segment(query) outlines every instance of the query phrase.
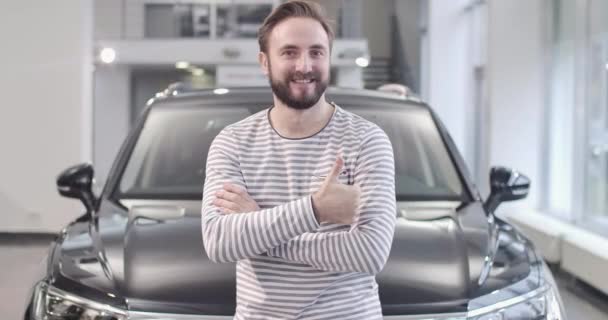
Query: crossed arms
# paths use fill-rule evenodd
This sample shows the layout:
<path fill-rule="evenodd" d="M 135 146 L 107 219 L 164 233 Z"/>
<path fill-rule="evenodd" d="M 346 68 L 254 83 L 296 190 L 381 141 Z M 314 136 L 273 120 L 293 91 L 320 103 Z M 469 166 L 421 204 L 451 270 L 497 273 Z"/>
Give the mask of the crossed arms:
<path fill-rule="evenodd" d="M 310 195 L 271 208 L 242 213 L 226 214 L 214 204 L 216 192 L 221 190 L 226 181 L 247 190 L 239 165 L 236 139 L 228 129 L 223 130 L 212 143 L 208 155 L 202 205 L 202 232 L 204 247 L 210 259 L 215 262 L 232 262 L 257 256 L 263 253 L 295 262 L 305 263 L 321 270 L 340 272 L 362 272 L 374 275 L 382 269 L 389 255 L 394 231 L 396 206 L 394 183 L 394 158 L 391 144 L 385 133 L 379 127 L 374 127 L 364 137 L 355 164 L 354 183 L 360 187 L 359 214 L 351 225 L 349 231 L 325 232 L 316 232 L 320 225 L 315 216 Z"/>

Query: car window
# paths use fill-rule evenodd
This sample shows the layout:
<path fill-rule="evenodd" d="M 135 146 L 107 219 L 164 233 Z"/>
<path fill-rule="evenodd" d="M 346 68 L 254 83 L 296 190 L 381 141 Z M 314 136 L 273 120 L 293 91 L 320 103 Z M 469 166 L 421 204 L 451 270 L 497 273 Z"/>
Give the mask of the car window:
<path fill-rule="evenodd" d="M 129 160 L 120 183 L 120 192 L 124 194 L 141 195 L 160 195 L 165 194 L 174 195 L 202 194 L 202 183 L 204 182 L 207 153 L 212 141 L 223 128 L 250 115 L 252 111 L 246 108 L 216 108 L 212 107 L 200 108 L 164 108 L 152 110 L 147 118 L 141 133 Z"/>
<path fill-rule="evenodd" d="M 140 197 L 201 198 L 208 150 L 215 136 L 226 126 L 236 122 L 262 109 L 263 108 L 227 107 L 189 107 L 159 108 L 151 110 L 128 162 L 119 186 L 120 197 Z M 392 143 L 395 157 L 396 180 L 396 191 L 398 200 L 457 200 L 462 198 L 462 185 L 455 168 L 428 110 L 419 107 L 411 108 L 393 108 L 387 109 L 340 106 L 379 125 L 387 134 Z"/>
<path fill-rule="evenodd" d="M 428 110 L 420 108 L 377 110 L 358 108 L 352 108 L 351 111 L 375 123 L 384 130 L 391 141 L 395 157 L 396 191 L 398 198 L 405 200 L 415 200 L 424 198 L 431 199 L 435 198 L 456 200 L 460 199 L 463 191 L 461 182 L 457 173 L 456 169 L 440 136 L 437 128 Z"/>

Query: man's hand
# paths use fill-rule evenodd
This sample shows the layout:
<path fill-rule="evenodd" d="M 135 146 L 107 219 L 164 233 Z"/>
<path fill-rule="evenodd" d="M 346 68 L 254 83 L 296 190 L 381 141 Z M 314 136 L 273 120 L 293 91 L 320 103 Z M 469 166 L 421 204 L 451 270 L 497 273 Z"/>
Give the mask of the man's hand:
<path fill-rule="evenodd" d="M 339 224 L 352 224 L 358 207 L 361 193 L 359 186 L 342 184 L 337 180 L 344 164 L 344 161 L 341 155 L 338 155 L 335 163 L 319 190 L 312 195 L 313 206 L 318 222 L 327 222 Z"/>
<path fill-rule="evenodd" d="M 260 209 L 256 202 L 251 198 L 245 189 L 230 183 L 224 183 L 223 190 L 217 191 L 215 194 L 216 198 L 213 202 L 213 205 L 218 206 L 223 213 L 242 213 L 255 211 L 259 211 Z"/>

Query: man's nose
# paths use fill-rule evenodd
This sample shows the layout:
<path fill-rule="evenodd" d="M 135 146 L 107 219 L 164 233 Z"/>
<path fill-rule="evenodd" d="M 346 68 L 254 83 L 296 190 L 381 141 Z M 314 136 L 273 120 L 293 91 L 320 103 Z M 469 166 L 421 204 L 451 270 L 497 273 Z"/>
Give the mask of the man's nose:
<path fill-rule="evenodd" d="M 306 55 L 301 55 L 298 59 L 296 65 L 296 71 L 302 72 L 305 73 L 311 71 L 312 67 L 310 58 Z"/>

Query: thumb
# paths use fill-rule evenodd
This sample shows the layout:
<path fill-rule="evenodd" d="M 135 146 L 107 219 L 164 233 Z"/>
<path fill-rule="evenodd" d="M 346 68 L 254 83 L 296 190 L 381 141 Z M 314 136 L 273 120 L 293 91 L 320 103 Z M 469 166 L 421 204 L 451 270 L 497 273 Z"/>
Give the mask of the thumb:
<path fill-rule="evenodd" d="M 343 167 L 344 163 L 344 161 L 341 154 L 340 153 L 337 157 L 335 162 L 331 170 L 327 176 L 326 181 L 326 183 L 331 182 L 336 182 L 338 181 L 338 177 Z"/>

